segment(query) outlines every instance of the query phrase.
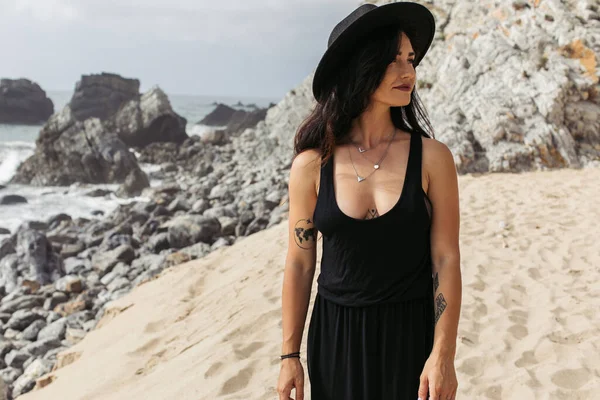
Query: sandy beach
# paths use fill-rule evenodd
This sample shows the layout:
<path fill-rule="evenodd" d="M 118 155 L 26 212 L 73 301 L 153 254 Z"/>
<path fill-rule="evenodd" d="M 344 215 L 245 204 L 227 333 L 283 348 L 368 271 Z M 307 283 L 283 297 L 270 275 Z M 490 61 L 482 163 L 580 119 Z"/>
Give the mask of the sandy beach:
<path fill-rule="evenodd" d="M 456 360 L 459 385 L 458 399 L 596 399 L 600 386 L 600 236 L 600 184 L 600 168 L 512 174 L 463 175 L 459 177 L 461 205 L 461 242 L 463 294 Z M 278 375 L 281 334 L 281 288 L 287 244 L 287 220 L 271 228 L 252 235 L 229 248 L 221 248 L 201 259 L 172 267 L 113 303 L 97 327 L 80 342 L 58 357 L 60 368 L 50 373 L 52 384 L 21 396 L 19 400 L 99 400 L 234 399 L 277 400 L 275 389 Z M 306 377 L 306 398 L 310 399 L 305 357 L 306 329 L 301 353 Z M 316 295 L 316 278 L 312 296 Z"/>

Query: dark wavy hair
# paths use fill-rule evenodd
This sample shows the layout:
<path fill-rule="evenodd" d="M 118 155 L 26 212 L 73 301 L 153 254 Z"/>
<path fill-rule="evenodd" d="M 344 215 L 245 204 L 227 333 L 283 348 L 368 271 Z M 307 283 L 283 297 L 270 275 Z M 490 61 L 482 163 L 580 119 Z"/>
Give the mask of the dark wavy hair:
<path fill-rule="evenodd" d="M 415 45 L 419 39 L 411 26 L 388 26 L 377 29 L 355 44 L 354 49 L 343 61 L 343 66 L 337 69 L 336 73 L 329 77 L 320 100 L 316 104 L 308 117 L 304 119 L 297 131 L 294 140 L 294 156 L 307 149 L 319 149 L 322 157 L 322 165 L 329 159 L 335 145 L 344 143 L 349 139 L 348 135 L 353 120 L 367 109 L 372 95 L 382 82 L 388 65 L 396 58 L 400 43 L 401 32 L 405 33 L 417 51 Z M 399 129 L 433 138 L 433 129 L 424 107 L 419 99 L 415 84 L 409 105 L 398 107 L 391 107 L 390 113 L 393 124 Z"/>

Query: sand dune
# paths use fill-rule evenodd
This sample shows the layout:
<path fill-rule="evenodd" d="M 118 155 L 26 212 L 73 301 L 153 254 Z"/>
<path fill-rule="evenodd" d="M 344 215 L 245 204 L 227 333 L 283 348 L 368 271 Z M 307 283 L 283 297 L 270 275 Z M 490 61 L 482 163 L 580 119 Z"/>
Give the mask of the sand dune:
<path fill-rule="evenodd" d="M 462 225 L 461 236 L 463 283 L 463 304 L 459 332 L 456 364 L 460 388 L 458 399 L 595 399 L 600 391 L 600 230 L 600 169 L 589 169 L 460 177 Z M 69 364 L 51 373 L 55 380 L 44 388 L 18 398 L 22 400 L 249 399 L 256 400 L 277 399 L 275 388 L 279 370 L 281 285 L 287 240 L 287 221 L 249 237 L 230 248 L 222 248 L 202 259 L 171 268 L 156 279 L 140 286 L 114 303 L 98 327 L 61 357 Z"/>

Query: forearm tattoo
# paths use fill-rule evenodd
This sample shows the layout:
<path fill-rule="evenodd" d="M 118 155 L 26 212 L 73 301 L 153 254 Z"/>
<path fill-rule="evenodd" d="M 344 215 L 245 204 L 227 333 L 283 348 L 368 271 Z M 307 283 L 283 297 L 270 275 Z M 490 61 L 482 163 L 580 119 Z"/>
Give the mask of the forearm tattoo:
<path fill-rule="evenodd" d="M 298 246 L 303 249 L 310 249 L 314 247 L 316 243 L 317 237 L 317 232 L 318 232 L 311 219 L 301 219 L 295 224 L 294 231 L 294 235 L 295 241 Z"/>
<path fill-rule="evenodd" d="M 442 293 L 441 293 L 436 297 L 435 304 L 435 323 L 436 325 L 438 321 L 445 309 L 447 305 L 447 303 Z"/>
<path fill-rule="evenodd" d="M 439 286 L 439 280 L 438 275 L 439 275 L 436 271 L 434 278 L 434 293 L 436 292 Z"/>
<path fill-rule="evenodd" d="M 377 210 L 373 208 L 374 209 L 369 209 L 365 218 L 366 219 L 373 219 L 379 217 L 378 211 Z"/>

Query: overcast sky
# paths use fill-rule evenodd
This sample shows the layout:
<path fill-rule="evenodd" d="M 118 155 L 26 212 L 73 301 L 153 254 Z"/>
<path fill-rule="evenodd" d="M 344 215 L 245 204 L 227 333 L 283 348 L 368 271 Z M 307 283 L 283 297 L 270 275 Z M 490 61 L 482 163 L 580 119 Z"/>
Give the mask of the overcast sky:
<path fill-rule="evenodd" d="M 358 6 L 358 0 L 61 0 L 0 0 L 0 77 L 9 78 L 25 77 L 37 82 L 46 90 L 71 90 L 81 75 L 105 71 L 140 79 L 143 91 L 156 84 L 170 94 L 185 94 L 281 97 L 300 82 L 314 69 L 326 47 L 327 40 L 332 27 Z"/>

